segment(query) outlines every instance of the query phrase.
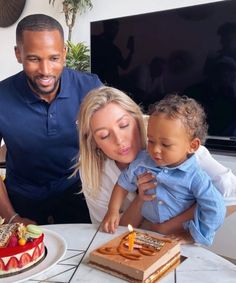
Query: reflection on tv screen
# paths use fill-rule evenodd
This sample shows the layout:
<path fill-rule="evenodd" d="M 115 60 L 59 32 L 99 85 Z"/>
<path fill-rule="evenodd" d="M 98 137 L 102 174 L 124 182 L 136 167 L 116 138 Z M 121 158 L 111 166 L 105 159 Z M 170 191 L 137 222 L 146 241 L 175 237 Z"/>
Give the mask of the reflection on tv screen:
<path fill-rule="evenodd" d="M 236 1 L 230 0 L 163 11 L 93 22 L 91 24 L 91 71 L 98 74 L 100 78 L 105 84 L 119 88 L 124 91 L 142 106 L 143 110 L 147 112 L 151 105 L 170 93 L 184 94 L 194 98 L 203 105 L 208 117 L 209 131 L 209 137 L 206 145 L 210 148 L 236 150 L 236 22 Z"/>

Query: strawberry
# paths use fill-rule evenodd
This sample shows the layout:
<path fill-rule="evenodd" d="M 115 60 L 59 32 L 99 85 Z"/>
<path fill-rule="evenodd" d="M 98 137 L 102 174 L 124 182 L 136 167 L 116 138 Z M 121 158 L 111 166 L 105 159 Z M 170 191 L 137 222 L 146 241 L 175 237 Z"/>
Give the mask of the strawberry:
<path fill-rule="evenodd" d="M 40 255 L 40 252 L 39 247 L 36 247 L 34 251 L 32 256 L 32 260 L 36 260 Z"/>
<path fill-rule="evenodd" d="M 18 268 L 18 262 L 17 258 L 13 257 L 11 257 L 6 266 L 6 270 L 15 269 L 13 268 Z"/>
<path fill-rule="evenodd" d="M 3 261 L 0 257 L 0 271 L 3 270 L 5 270 L 5 266 Z"/>
<path fill-rule="evenodd" d="M 45 246 L 44 248 L 44 244 L 43 241 L 39 247 L 40 249 L 40 255 L 44 252 Z"/>
<path fill-rule="evenodd" d="M 31 257 L 28 253 L 24 253 L 21 257 L 20 260 L 19 267 L 23 267 L 27 265 L 27 264 L 31 262 Z"/>
<path fill-rule="evenodd" d="M 18 240 L 16 235 L 14 233 L 10 238 L 8 243 L 8 247 L 14 247 L 18 245 Z"/>

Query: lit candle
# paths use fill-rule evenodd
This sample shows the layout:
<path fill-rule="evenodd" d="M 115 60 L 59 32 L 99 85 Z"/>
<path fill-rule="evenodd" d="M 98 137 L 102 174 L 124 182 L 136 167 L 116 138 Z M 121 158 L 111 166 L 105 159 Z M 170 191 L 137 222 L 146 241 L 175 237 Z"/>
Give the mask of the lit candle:
<path fill-rule="evenodd" d="M 133 230 L 133 228 L 129 223 L 128 228 L 130 232 L 128 236 L 128 243 L 129 251 L 132 252 L 134 247 L 135 240 L 136 234 Z"/>

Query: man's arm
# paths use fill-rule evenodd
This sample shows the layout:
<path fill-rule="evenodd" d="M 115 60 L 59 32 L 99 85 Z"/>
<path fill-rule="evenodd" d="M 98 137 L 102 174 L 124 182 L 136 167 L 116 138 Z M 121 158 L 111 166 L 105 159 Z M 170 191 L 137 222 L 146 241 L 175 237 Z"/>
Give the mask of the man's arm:
<path fill-rule="evenodd" d="M 6 152 L 6 148 L 5 144 L 1 144 L 1 141 L 0 143 L 0 164 L 4 164 L 5 166 L 5 160 Z"/>
<path fill-rule="evenodd" d="M 2 180 L 2 178 L 0 178 L 0 216 L 3 218 L 5 218 L 5 221 L 6 223 L 9 222 L 10 218 L 16 213 L 13 208 L 9 199 L 8 196 L 5 185 Z"/>
<path fill-rule="evenodd" d="M 15 211 L 9 199 L 8 195 L 4 182 L 3 183 L 1 176 L 0 179 L 0 216 L 5 219 L 5 223 L 7 223 L 12 219 L 12 222 L 18 222 L 23 223 L 26 225 L 31 223 L 32 224 L 36 224 L 36 222 L 27 218 L 23 218 L 18 215 Z M 11 218 L 15 215 L 17 216 L 13 219 Z"/>

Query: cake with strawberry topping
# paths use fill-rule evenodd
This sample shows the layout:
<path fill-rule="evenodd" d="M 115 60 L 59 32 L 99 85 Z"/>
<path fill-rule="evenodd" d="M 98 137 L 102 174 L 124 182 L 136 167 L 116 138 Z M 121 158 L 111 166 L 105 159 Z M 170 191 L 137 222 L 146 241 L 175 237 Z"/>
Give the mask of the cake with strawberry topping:
<path fill-rule="evenodd" d="M 0 278 L 7 276 L 14 275 L 27 269 L 40 262 L 45 256 L 45 249 L 43 239 L 44 239 L 44 235 L 40 227 L 32 224 L 26 226 L 21 223 L 16 223 L 6 224 L 2 223 L 0 226 Z"/>

